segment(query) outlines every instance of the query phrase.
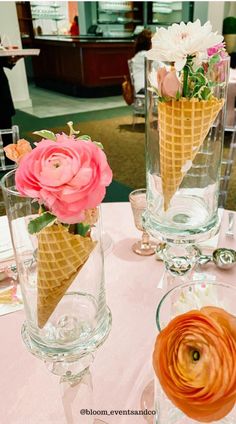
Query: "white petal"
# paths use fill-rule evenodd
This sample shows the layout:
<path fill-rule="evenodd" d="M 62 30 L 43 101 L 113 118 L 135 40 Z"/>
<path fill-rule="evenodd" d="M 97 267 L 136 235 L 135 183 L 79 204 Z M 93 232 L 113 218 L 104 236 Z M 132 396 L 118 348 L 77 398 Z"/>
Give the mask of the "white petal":
<path fill-rule="evenodd" d="M 207 21 L 203 26 L 203 28 L 207 28 L 208 32 L 210 33 L 212 30 L 212 26 L 210 22 L 211 21 Z"/>
<path fill-rule="evenodd" d="M 147 57 L 152 60 L 176 62 L 176 69 L 181 70 L 185 64 L 187 55 L 199 55 L 199 53 L 206 53 L 207 49 L 223 41 L 223 37 L 222 36 L 212 32 L 212 27 L 209 21 L 202 26 L 199 19 L 194 22 L 188 22 L 186 25 L 183 21 L 179 24 L 174 24 L 167 29 L 162 27 L 157 29 L 155 34 L 152 39 L 152 49 L 147 53 Z"/>
<path fill-rule="evenodd" d="M 185 58 L 179 59 L 175 61 L 175 67 L 176 71 L 180 71 L 182 70 L 186 63 L 186 56 Z"/>

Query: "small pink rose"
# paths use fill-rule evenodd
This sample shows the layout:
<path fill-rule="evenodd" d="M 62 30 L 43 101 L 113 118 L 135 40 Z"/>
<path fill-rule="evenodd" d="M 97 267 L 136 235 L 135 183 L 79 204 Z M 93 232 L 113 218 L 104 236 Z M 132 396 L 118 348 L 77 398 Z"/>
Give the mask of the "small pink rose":
<path fill-rule="evenodd" d="M 178 92 L 182 93 L 181 92 L 181 85 L 176 75 L 176 72 L 174 71 L 167 72 L 166 68 L 160 68 L 157 73 L 158 89 L 160 95 L 164 97 L 168 97 L 175 98 Z"/>
<path fill-rule="evenodd" d="M 209 57 L 214 55 L 221 51 L 221 50 L 225 49 L 225 43 L 221 42 L 223 43 L 220 43 L 208 49 L 207 48 L 207 53 Z"/>
<path fill-rule="evenodd" d="M 227 52 L 224 50 L 222 50 L 219 52 L 221 59 L 223 59 L 229 56 Z"/>
<path fill-rule="evenodd" d="M 57 136 L 56 141 L 46 140 L 42 140 L 26 157 L 22 159 L 16 173 L 16 186 L 18 190 L 22 195 L 36 199 L 50 210 L 61 222 L 71 224 L 83 221 L 85 218 L 84 210 L 94 208 L 99 205 L 105 196 L 106 188 L 111 182 L 112 178 L 112 172 L 108 164 L 104 152 L 91 141 L 87 141 L 77 140 L 73 137 L 69 137 L 64 134 Z"/>
<path fill-rule="evenodd" d="M 17 163 L 19 163 L 22 158 L 28 153 L 31 152 L 32 149 L 29 142 L 27 140 L 23 139 L 19 139 L 17 142 L 17 144 L 10 144 L 5 147 L 4 148 L 5 153 L 8 158 L 13 161 Z"/>

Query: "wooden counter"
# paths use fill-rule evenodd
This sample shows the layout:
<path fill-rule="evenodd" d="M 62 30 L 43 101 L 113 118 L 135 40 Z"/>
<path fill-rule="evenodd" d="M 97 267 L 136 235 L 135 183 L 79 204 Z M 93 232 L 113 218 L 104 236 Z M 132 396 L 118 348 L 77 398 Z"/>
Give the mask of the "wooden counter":
<path fill-rule="evenodd" d="M 131 58 L 134 54 L 134 44 L 132 40 L 128 39 L 112 39 L 80 37 L 76 38 L 67 37 L 59 37 L 43 38 L 39 37 L 34 39 L 33 46 L 41 50 L 39 57 L 33 59 L 33 65 L 35 84 L 41 87 L 58 91 L 75 96 L 88 97 L 99 97 L 111 95 L 120 94 L 124 75 L 128 73 L 128 69 L 127 60 Z"/>

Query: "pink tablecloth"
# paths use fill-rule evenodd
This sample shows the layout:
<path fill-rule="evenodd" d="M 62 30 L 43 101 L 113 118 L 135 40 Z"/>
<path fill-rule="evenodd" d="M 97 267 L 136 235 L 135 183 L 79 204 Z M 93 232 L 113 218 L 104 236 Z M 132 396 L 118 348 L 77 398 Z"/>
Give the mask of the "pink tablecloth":
<path fill-rule="evenodd" d="M 153 377 L 151 363 L 151 356 L 156 335 L 155 314 L 158 301 L 162 293 L 161 289 L 156 288 L 163 273 L 163 265 L 152 257 L 140 257 L 131 252 L 132 241 L 141 235 L 134 227 L 129 203 L 103 204 L 103 217 L 105 231 L 110 234 L 113 240 L 113 250 L 107 254 L 105 259 L 107 300 L 112 312 L 113 320 L 112 329 L 109 337 L 102 348 L 97 352 L 92 369 L 94 388 L 94 405 L 88 401 L 85 407 L 97 410 L 139 410 L 141 395 L 146 385 Z M 73 418 L 68 418 L 70 414 L 65 415 L 58 377 L 52 375 L 41 361 L 33 357 L 27 351 L 21 340 L 20 330 L 24 319 L 23 311 L 0 317 L 0 338 L 1 342 L 0 353 L 0 424 L 87 424 L 87 417 L 79 415 Z M 108 424 L 141 424 L 145 422 L 142 416 L 120 415 L 103 417 Z M 236 275 L 236 268 L 226 271 L 217 270 L 214 265 L 209 265 L 205 270 L 216 274 L 221 281 L 234 282 Z M 226 214 L 222 224 L 219 245 L 226 247 L 236 248 L 235 239 L 223 238 L 226 224 Z"/>

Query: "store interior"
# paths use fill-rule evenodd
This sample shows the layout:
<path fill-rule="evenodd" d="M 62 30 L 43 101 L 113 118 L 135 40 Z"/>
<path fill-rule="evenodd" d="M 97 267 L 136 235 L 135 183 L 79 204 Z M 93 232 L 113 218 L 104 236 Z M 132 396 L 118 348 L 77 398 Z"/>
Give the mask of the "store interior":
<path fill-rule="evenodd" d="M 62 1 L 58 0 L 0 1 L 0 359 L 0 424 L 236 424 L 236 5 L 236 1 L 112 1 Z"/>
<path fill-rule="evenodd" d="M 147 27 L 154 33 L 157 26 L 167 27 L 173 23 L 200 20 L 202 24 L 210 20 L 214 31 L 222 34 L 224 20 L 228 17 L 236 17 L 236 2 L 217 2 L 217 14 L 215 2 L 178 2 L 169 0 L 164 2 L 151 2 L 103 1 L 97 2 L 67 1 L 0 2 L 0 15 L 1 41 L 3 45 L 13 45 L 18 47 L 40 49 L 39 56 L 26 57 L 20 60 L 12 71 L 6 70 L 16 111 L 13 122 L 19 126 L 21 136 L 35 140 L 31 133 L 44 127 L 51 128 L 64 128 L 67 121 L 73 120 L 74 124 L 101 141 L 105 140 L 114 169 L 114 180 L 121 184 L 124 195 L 120 191 L 114 194 L 114 200 L 127 200 L 128 192 L 145 184 L 144 145 L 145 134 L 144 117 L 138 115 L 134 126 L 132 105 L 128 106 L 122 96 L 122 83 L 129 72 L 128 61 L 134 54 L 134 43 L 138 33 Z M 140 165 L 137 172 L 130 139 L 134 140 Z M 70 31 L 75 16 L 78 16 L 78 35 L 71 35 Z M 120 149 L 116 150 L 108 141 L 117 137 L 121 141 Z M 228 197 L 228 206 L 232 209 L 236 209 L 234 197 L 231 193 Z M 125 147 L 121 142 L 125 139 Z M 232 186 L 230 193 L 234 191 Z"/>

